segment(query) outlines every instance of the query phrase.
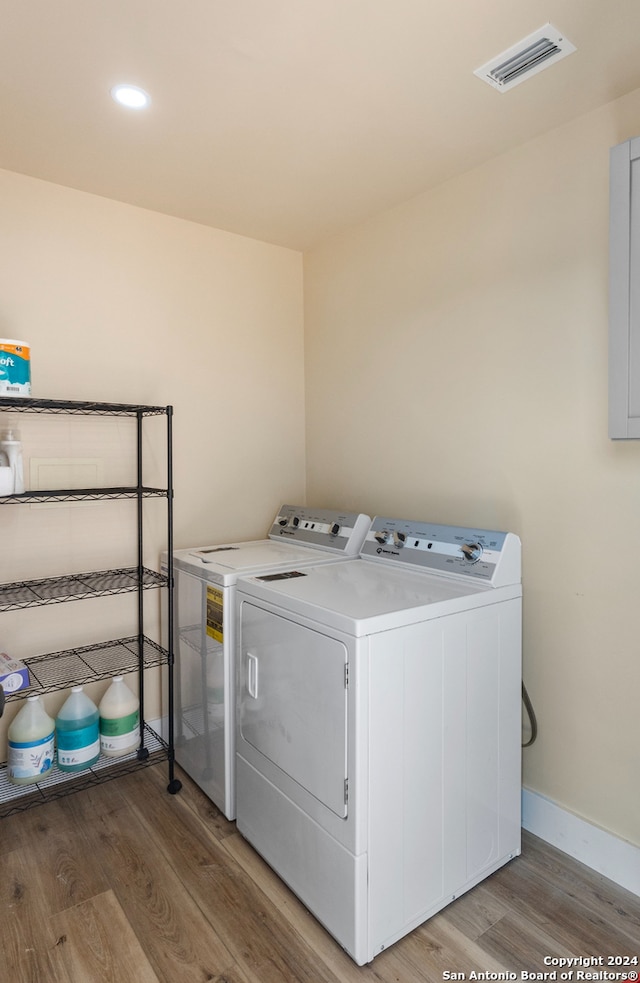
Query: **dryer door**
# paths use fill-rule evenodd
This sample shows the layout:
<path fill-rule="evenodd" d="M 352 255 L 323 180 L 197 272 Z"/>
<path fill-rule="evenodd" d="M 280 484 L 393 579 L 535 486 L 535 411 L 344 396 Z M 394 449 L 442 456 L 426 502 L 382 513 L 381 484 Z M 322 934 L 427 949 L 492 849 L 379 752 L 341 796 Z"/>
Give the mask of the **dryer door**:
<path fill-rule="evenodd" d="M 347 739 L 347 694 L 346 681 L 347 649 L 340 641 L 244 601 L 242 605 L 239 722 L 241 738 L 262 754 L 287 775 L 340 817 L 346 817 Z"/>

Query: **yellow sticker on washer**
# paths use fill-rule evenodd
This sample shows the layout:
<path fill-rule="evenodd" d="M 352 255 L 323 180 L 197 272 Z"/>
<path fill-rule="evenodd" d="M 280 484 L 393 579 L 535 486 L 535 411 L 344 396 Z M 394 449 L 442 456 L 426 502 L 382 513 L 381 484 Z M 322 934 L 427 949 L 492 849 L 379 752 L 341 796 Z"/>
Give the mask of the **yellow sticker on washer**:
<path fill-rule="evenodd" d="M 223 595 L 222 591 L 216 588 L 207 586 L 207 592 L 206 617 L 207 623 L 206 634 L 222 644 L 223 641 Z"/>

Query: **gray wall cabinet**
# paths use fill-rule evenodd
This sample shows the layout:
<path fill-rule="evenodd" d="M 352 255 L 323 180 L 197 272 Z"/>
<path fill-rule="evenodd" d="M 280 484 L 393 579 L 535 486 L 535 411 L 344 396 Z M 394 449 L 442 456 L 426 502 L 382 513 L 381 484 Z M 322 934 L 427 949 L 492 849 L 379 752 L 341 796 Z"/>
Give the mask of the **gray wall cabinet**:
<path fill-rule="evenodd" d="M 614 438 L 640 438 L 640 138 L 634 138 L 612 148 L 610 152 L 610 244 L 609 305 L 609 437 Z"/>

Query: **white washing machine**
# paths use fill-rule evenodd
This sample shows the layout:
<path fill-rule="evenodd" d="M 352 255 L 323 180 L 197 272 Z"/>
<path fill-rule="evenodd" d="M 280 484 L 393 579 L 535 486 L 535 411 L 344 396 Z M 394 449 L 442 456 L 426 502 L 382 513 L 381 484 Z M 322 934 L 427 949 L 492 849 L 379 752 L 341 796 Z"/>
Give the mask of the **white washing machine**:
<path fill-rule="evenodd" d="M 360 966 L 367 962 L 520 852 L 521 740 L 521 549 L 517 535 L 376 517 L 358 559 L 351 563 L 288 569 L 268 578 L 256 574 L 239 580 L 236 599 L 238 624 L 237 827 Z"/>
<path fill-rule="evenodd" d="M 285 505 L 279 510 L 266 540 L 215 545 L 174 551 L 174 725 L 175 759 L 230 820 L 235 817 L 235 721 L 234 612 L 235 586 L 239 575 L 257 571 L 267 573 L 293 565 L 300 567 L 356 559 L 371 522 L 370 517 L 360 514 Z M 162 568 L 166 570 L 166 554 L 162 554 Z"/>

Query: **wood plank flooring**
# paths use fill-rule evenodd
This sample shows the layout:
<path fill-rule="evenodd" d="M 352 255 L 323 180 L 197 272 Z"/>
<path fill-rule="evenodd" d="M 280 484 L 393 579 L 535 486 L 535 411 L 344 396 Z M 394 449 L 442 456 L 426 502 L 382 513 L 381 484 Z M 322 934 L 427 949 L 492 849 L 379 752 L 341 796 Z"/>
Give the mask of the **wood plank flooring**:
<path fill-rule="evenodd" d="M 176 797 L 166 793 L 166 764 L 161 764 L 0 821 L 0 979 L 5 983 L 303 983 L 443 983 L 444 973 L 517 973 L 549 972 L 543 957 L 640 955 L 640 900 L 529 834 L 524 835 L 523 854 L 363 968 L 357 967 L 191 781 L 178 770 L 184 785 Z"/>

